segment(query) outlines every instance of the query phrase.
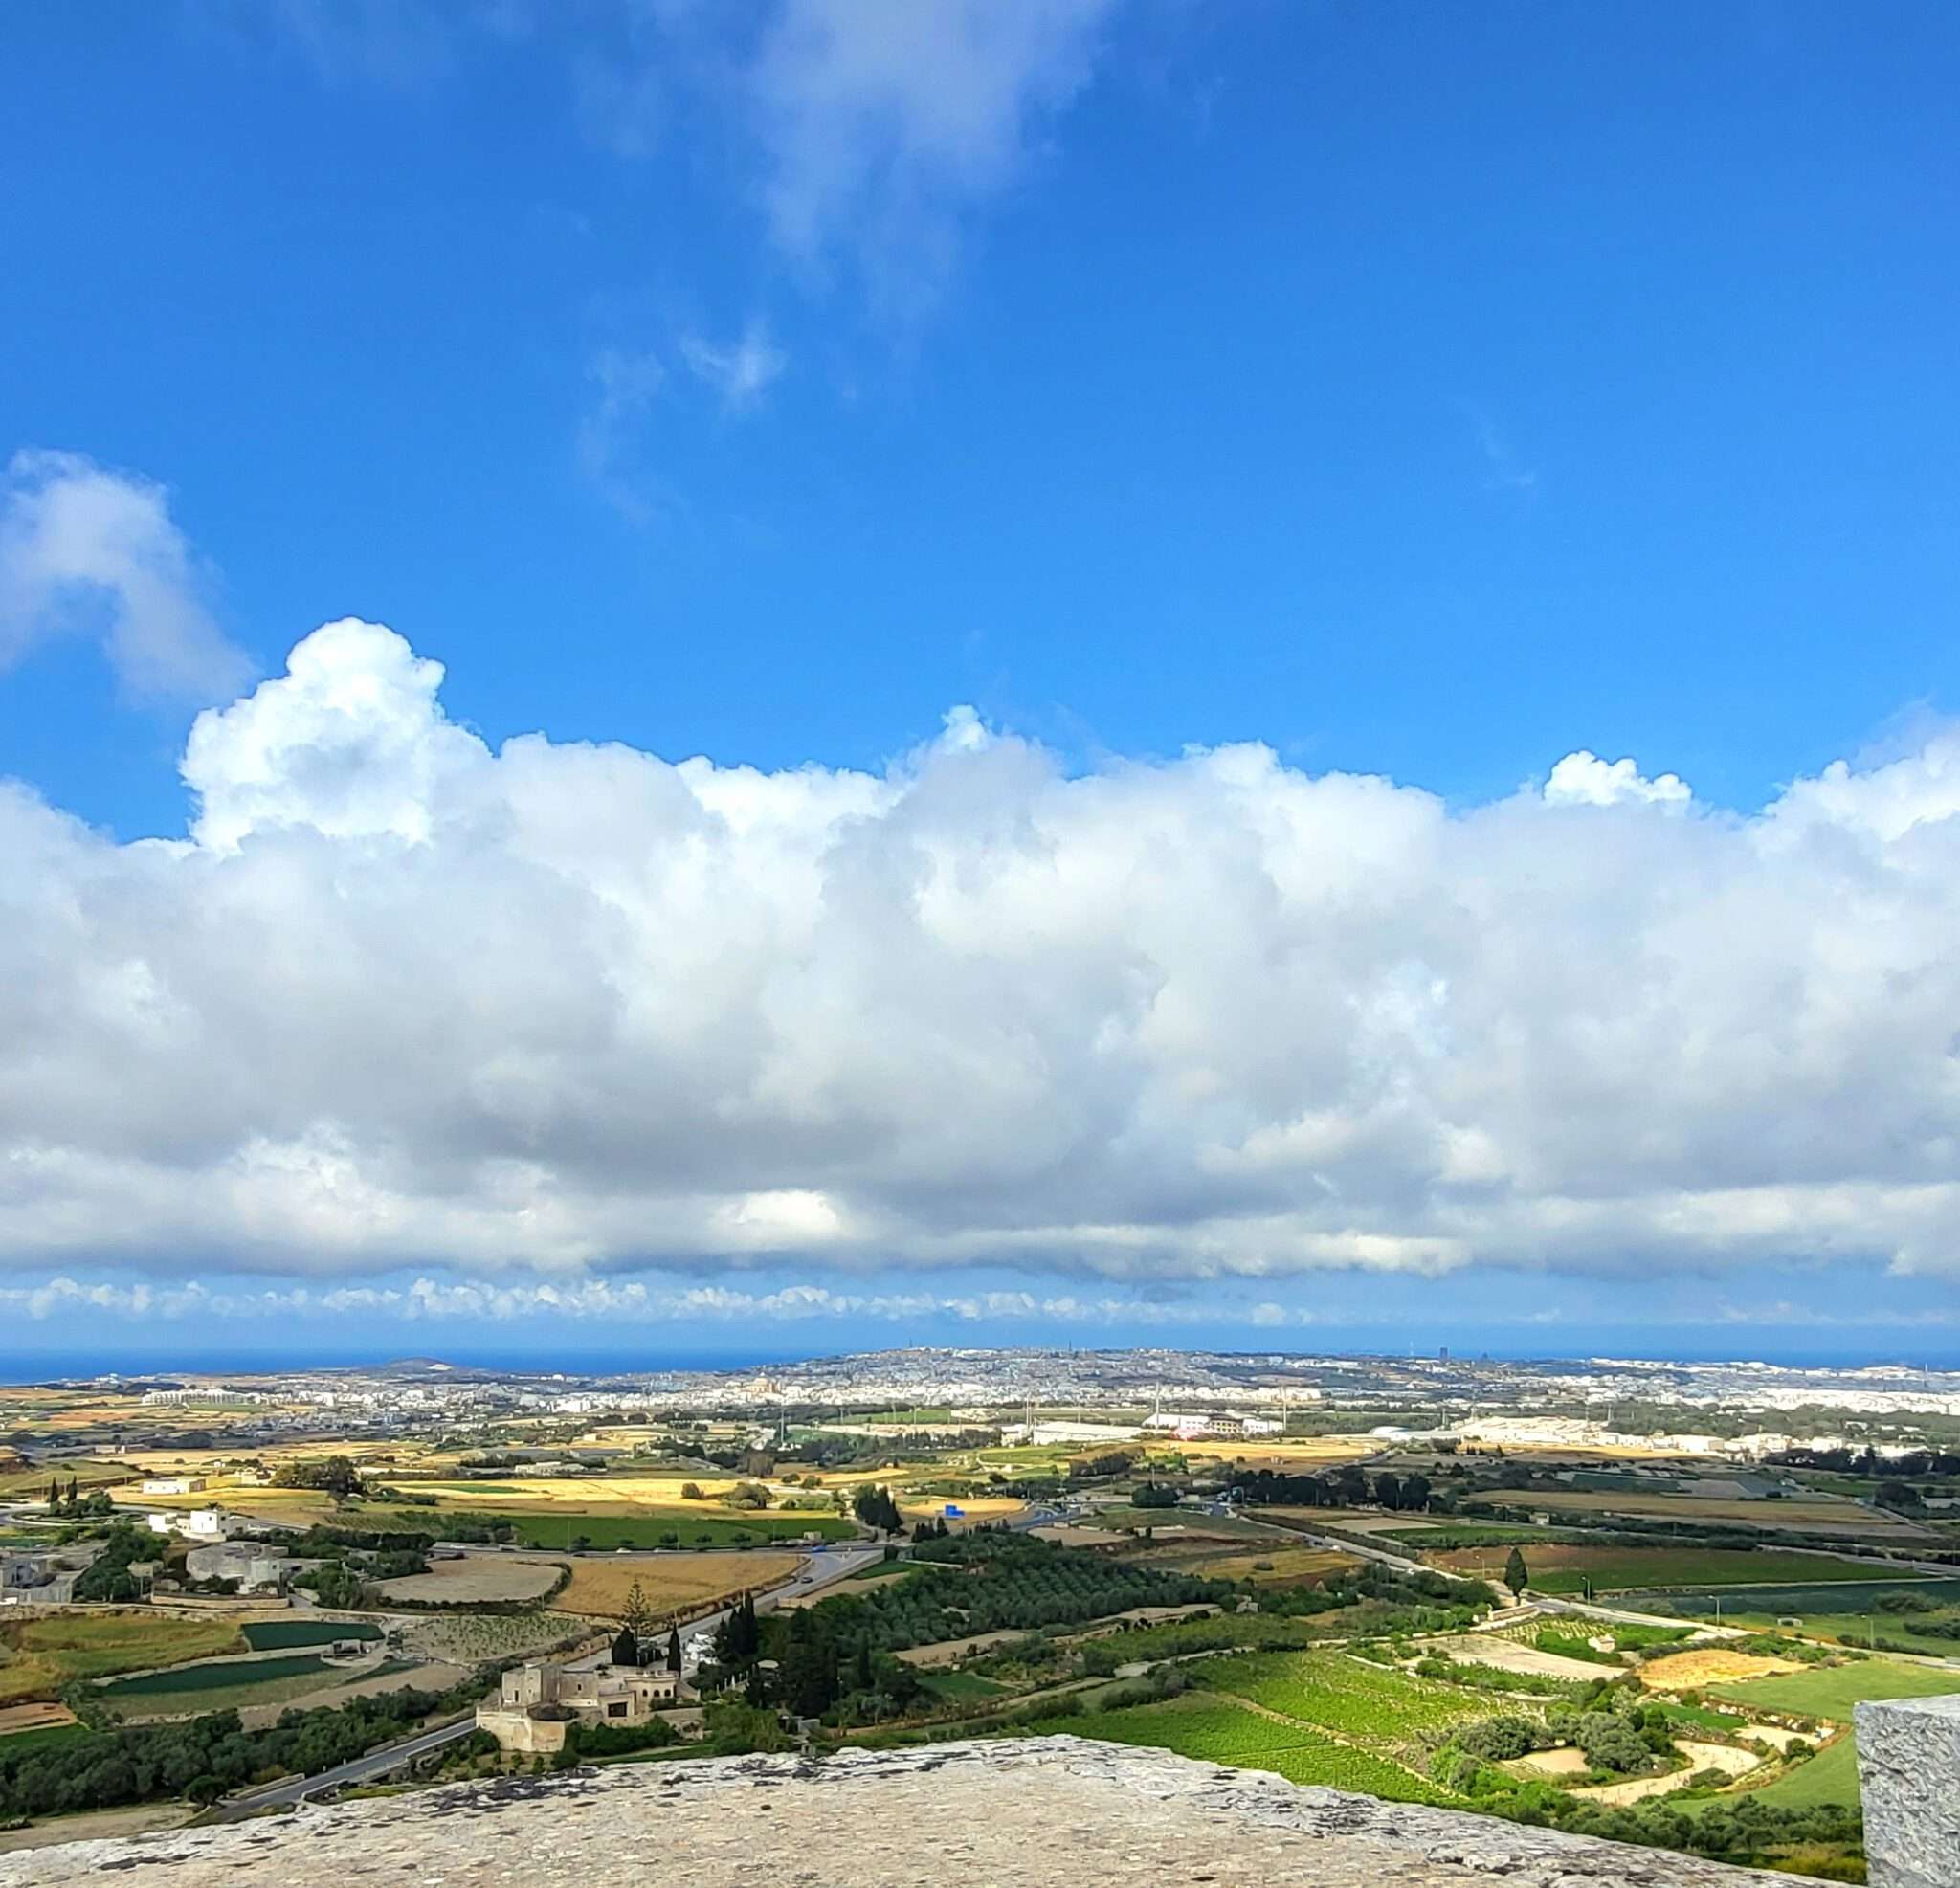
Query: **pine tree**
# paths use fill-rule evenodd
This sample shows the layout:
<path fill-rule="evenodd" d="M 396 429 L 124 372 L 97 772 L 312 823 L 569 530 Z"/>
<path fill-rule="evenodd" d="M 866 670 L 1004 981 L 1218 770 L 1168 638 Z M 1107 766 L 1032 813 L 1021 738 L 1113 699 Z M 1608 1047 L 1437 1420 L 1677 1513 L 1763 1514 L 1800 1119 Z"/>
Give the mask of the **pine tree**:
<path fill-rule="evenodd" d="M 1528 1585 L 1528 1572 L 1522 1551 L 1515 1544 L 1510 1550 L 1505 1566 L 1504 1584 L 1515 1593 L 1522 1593 Z"/>
<path fill-rule="evenodd" d="M 60 1490 L 57 1478 L 51 1478 L 48 1491 L 48 1507 L 52 1510 L 58 1508 L 60 1501 Z"/>
<path fill-rule="evenodd" d="M 78 1481 L 76 1477 L 71 1476 L 67 1491 L 67 1501 L 70 1506 L 78 1505 Z"/>

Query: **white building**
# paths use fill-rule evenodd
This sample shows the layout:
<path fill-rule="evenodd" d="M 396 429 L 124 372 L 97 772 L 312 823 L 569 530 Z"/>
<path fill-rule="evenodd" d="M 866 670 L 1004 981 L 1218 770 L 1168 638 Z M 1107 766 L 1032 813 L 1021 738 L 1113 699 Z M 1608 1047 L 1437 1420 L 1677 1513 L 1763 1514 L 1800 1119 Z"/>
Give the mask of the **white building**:
<path fill-rule="evenodd" d="M 178 1495 L 204 1492 L 207 1486 L 205 1478 L 186 1476 L 146 1478 L 141 1484 L 141 1494 L 151 1496 Z"/>

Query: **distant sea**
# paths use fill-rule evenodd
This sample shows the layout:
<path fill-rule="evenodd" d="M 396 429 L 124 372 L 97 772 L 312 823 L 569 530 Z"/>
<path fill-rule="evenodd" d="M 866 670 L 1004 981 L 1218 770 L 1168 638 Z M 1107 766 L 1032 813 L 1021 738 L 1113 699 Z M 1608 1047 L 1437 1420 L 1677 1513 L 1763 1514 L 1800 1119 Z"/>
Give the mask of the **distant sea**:
<path fill-rule="evenodd" d="M 925 1335 L 899 1338 L 882 1331 L 853 1344 L 852 1335 L 839 1330 L 830 1347 L 805 1344 L 718 1349 L 655 1347 L 607 1352 L 543 1349 L 511 1352 L 460 1346 L 424 1354 L 395 1346 L 312 1352 L 282 1352 L 266 1349 L 177 1350 L 165 1342 L 152 1347 L 0 1352 L 0 1386 L 105 1375 L 257 1374 L 377 1366 L 423 1354 L 460 1367 L 530 1375 L 613 1376 L 704 1370 L 742 1370 L 791 1365 L 814 1358 L 922 1345 L 965 1349 L 1029 1349 L 1042 1346 L 949 1344 Z M 1554 1362 L 1598 1357 L 1665 1363 L 1753 1361 L 1795 1369 L 1841 1369 L 1893 1363 L 1936 1373 L 1960 1372 L 1960 1356 L 1947 1346 L 1905 1354 L 1786 1346 L 1765 1332 L 1752 1338 L 1730 1329 L 1721 1344 L 1684 1340 L 1686 1334 L 1603 1332 L 1592 1341 L 1557 1352 L 1501 1341 L 1452 1341 L 1451 1355 L 1462 1362 L 1483 1355 L 1510 1362 Z M 1246 1344 L 1240 1332 L 1233 1344 L 1209 1345 L 1195 1341 L 1181 1348 L 1255 1357 L 1281 1355 L 1375 1357 L 1395 1361 L 1413 1353 L 1394 1343 L 1275 1346 Z M 1075 1349 L 1115 1351 L 1132 1347 L 1114 1340 Z"/>

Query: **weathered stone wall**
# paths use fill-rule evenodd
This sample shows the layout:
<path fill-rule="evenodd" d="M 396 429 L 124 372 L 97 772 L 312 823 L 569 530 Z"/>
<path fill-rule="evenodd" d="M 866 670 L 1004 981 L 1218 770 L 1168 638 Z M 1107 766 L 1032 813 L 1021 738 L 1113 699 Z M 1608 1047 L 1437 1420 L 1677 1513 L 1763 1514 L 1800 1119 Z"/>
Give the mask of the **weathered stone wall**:
<path fill-rule="evenodd" d="M 1857 1705 L 1855 1715 L 1871 1888 L 1960 1888 L 1960 1695 Z"/>
<path fill-rule="evenodd" d="M 297 1888 L 416 1882 L 464 1888 L 642 1888 L 651 1877 L 707 1888 L 842 1883 L 862 1888 L 1742 1888 L 1782 1879 L 1663 1852 L 1598 1842 L 1464 1813 L 1390 1804 L 1165 1754 L 1060 1737 L 850 1753 L 822 1761 L 756 1757 L 623 1766 L 544 1779 L 504 1779 L 124 1841 L 80 1843 L 0 1857 L 0 1888 L 114 1879 L 129 1888 L 233 1888 L 261 1880 Z"/>

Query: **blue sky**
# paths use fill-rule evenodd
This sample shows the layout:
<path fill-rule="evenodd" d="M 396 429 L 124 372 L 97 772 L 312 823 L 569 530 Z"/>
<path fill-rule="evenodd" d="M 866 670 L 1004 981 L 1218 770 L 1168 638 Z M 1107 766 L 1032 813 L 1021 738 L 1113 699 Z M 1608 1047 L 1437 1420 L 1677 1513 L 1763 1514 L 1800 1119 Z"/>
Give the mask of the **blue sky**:
<path fill-rule="evenodd" d="M 202 1 L 0 24 L 0 772 L 19 782 L 0 882 L 14 1050 L 0 1047 L 0 1260 L 107 1293 L 373 1291 L 335 1314 L 350 1344 L 386 1341 L 435 1289 L 639 1278 L 643 1341 L 698 1349 L 828 1293 L 821 1347 L 936 1330 L 1019 1336 L 1062 1302 L 1093 1337 L 1147 1335 L 1196 1303 L 1195 1337 L 1478 1320 L 1510 1348 L 1550 1312 L 1574 1343 L 1712 1306 L 1799 1306 L 1779 1341 L 1879 1352 L 1952 1315 L 1959 24 L 1951 9 Z M 541 1349 L 567 1319 L 530 1302 L 500 1319 Z M 38 1303 L 34 1343 L 64 1343 L 74 1300 Z M 285 665 L 318 625 L 371 622 Z"/>

